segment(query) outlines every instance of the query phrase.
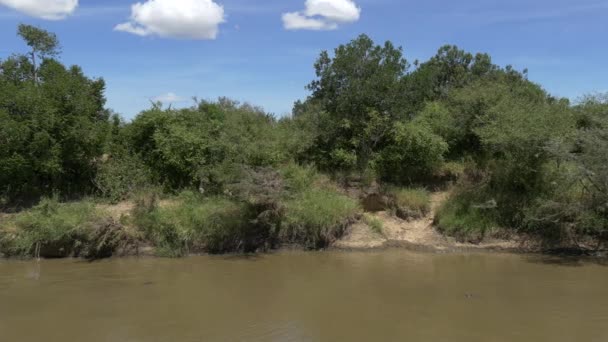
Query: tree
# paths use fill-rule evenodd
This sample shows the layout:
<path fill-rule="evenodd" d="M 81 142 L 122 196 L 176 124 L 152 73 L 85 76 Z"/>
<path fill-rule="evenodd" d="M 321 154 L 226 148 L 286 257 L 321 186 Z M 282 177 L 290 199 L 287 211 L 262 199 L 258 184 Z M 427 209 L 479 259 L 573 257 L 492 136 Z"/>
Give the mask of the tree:
<path fill-rule="evenodd" d="M 35 82 L 31 82 L 33 64 L 26 56 L 16 55 L 0 62 L 0 197 L 7 197 L 9 201 L 34 200 L 39 196 L 60 192 L 64 195 L 81 195 L 92 189 L 92 181 L 96 172 L 96 160 L 102 155 L 106 140 L 109 135 L 108 112 L 104 109 L 105 101 L 104 93 L 105 85 L 104 80 L 87 78 L 79 66 L 66 67 L 56 60 L 45 58 L 36 69 Z M 22 25 L 21 30 L 32 45 L 34 56 L 48 56 L 56 53 L 58 44 L 54 35 L 34 30 Z"/>
<path fill-rule="evenodd" d="M 56 57 L 60 52 L 60 47 L 58 39 L 55 34 L 34 26 L 23 24 L 18 25 L 18 34 L 26 43 L 31 49 L 29 56 L 32 62 L 33 68 L 32 74 L 34 82 L 38 84 L 38 73 L 37 60 L 43 60 L 48 57 Z"/>

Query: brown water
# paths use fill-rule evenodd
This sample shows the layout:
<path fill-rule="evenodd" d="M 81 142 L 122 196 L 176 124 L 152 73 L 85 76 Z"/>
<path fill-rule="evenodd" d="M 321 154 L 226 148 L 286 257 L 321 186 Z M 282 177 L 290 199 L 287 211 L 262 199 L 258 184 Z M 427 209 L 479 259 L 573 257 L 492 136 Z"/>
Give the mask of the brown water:
<path fill-rule="evenodd" d="M 122 259 L 91 263 L 73 260 L 32 262 L 0 261 L 0 341 L 361 341 L 608 341 L 608 268 L 595 261 L 577 262 L 528 256 L 485 254 L 470 255 L 413 253 L 401 250 L 363 253 L 328 252 L 318 253 L 284 253 L 247 258 L 231 257 L 196 257 L 176 260 L 156 259 Z"/>

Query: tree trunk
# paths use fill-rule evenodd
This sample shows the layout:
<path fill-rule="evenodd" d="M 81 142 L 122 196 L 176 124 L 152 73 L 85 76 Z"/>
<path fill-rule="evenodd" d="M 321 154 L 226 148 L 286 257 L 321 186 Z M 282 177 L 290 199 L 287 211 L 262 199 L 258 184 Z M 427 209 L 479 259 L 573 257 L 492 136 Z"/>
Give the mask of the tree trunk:
<path fill-rule="evenodd" d="M 33 69 L 33 76 L 34 82 L 37 86 L 38 84 L 38 72 L 36 62 L 36 50 L 33 50 L 31 54 L 32 55 Z"/>

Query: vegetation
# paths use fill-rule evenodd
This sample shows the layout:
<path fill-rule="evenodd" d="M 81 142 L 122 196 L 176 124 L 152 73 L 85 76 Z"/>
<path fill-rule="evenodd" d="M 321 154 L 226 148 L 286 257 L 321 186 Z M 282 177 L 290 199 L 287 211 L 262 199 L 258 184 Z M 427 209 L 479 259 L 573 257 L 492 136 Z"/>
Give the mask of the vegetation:
<path fill-rule="evenodd" d="M 196 193 L 184 192 L 178 196 L 174 203 L 165 207 L 159 207 L 155 194 L 144 196 L 137 201 L 133 216 L 134 225 L 144 233 L 146 239 L 158 247 L 158 254 L 165 256 L 179 256 L 197 252 L 204 252 L 217 253 L 229 251 L 239 251 L 248 252 L 250 243 L 249 239 L 258 237 L 248 236 L 248 230 L 247 210 L 241 204 L 222 198 L 203 198 Z"/>
<path fill-rule="evenodd" d="M 36 206 L 30 210 L 19 214 L 9 221 L 0 233 L 0 246 L 5 254 L 15 256 L 56 257 L 79 256 L 92 259 L 110 256 L 120 247 L 124 245 L 130 238 L 112 218 L 96 209 L 93 203 L 88 201 L 62 204 L 55 198 L 45 198 Z"/>
<path fill-rule="evenodd" d="M 359 211 L 359 206 L 357 202 L 343 195 L 327 190 L 312 189 L 305 191 L 299 195 L 285 203 L 286 211 L 283 231 L 281 233 L 287 240 L 296 243 L 300 243 L 309 248 L 321 248 L 326 247 L 344 232 L 348 225 L 354 221 Z"/>
<path fill-rule="evenodd" d="M 369 214 L 365 214 L 364 217 L 365 222 L 367 223 L 372 230 L 372 231 L 376 233 L 376 234 L 383 235 L 383 231 L 384 225 L 382 221 L 376 217 L 373 216 Z"/>
<path fill-rule="evenodd" d="M 405 219 L 416 218 L 420 218 L 429 213 L 431 207 L 430 204 L 430 195 L 427 190 L 420 188 L 391 188 L 387 191 L 390 198 L 390 206 L 398 217 Z"/>
<path fill-rule="evenodd" d="M 22 24 L 18 30 L 29 50 L 0 61 L 0 210 L 0 252 L 7 255 L 97 257 L 112 254 L 126 242 L 151 243 L 161 255 L 179 256 L 194 252 L 222 253 L 266 250 L 285 244 L 298 244 L 307 248 L 325 248 L 342 235 L 349 224 L 362 219 L 379 232 L 382 224 L 362 215 L 358 195 L 379 184 L 386 206 L 404 219 L 423 217 L 430 209 L 430 189 L 452 187 L 450 199 L 437 211 L 436 223 L 440 231 L 463 240 L 478 241 L 489 235 L 524 234 L 544 241 L 548 245 L 603 245 L 608 239 L 608 95 L 587 96 L 576 103 L 549 95 L 541 86 L 528 80 L 526 71 L 495 65 L 488 54 L 474 54 L 446 45 L 426 62 L 409 64 L 401 49 L 388 42 L 378 46 L 365 34 L 320 56 L 314 65 L 316 76 L 308 86 L 310 97 L 295 104 L 291 117 L 277 118 L 256 107 L 221 98 L 216 101 L 196 101 L 192 108 L 174 109 L 157 102 L 127 123 L 105 106 L 104 80 L 88 78 L 78 66 L 65 67 L 59 60 L 59 40 L 53 33 Z M 128 218 L 117 222 L 98 209 L 100 203 L 124 202 L 136 203 Z"/>

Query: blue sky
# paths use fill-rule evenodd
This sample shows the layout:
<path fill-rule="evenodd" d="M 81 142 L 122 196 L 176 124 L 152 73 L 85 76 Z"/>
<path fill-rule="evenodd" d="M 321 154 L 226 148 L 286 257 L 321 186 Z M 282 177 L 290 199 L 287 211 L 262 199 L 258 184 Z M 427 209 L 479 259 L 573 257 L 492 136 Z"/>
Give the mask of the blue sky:
<path fill-rule="evenodd" d="M 320 50 L 337 47 L 364 32 L 378 42 L 389 40 L 403 47 L 407 60 L 427 60 L 443 44 L 453 44 L 472 52 L 488 52 L 499 65 L 511 64 L 520 69 L 528 68 L 530 79 L 541 84 L 554 95 L 575 99 L 583 94 L 596 91 L 608 91 L 608 70 L 606 66 L 608 26 L 608 1 L 586 0 L 513 0 L 509 1 L 481 0 L 446 1 L 442 0 L 409 1 L 405 0 L 354 0 L 355 7 L 344 7 L 349 0 L 338 0 L 335 9 L 343 12 L 325 14 L 323 5 L 337 0 L 307 0 L 320 3 L 321 13 L 302 0 L 173 0 L 173 4 L 190 4 L 199 1 L 222 7 L 224 21 L 218 24 L 213 16 L 203 13 L 203 19 L 212 21 L 209 31 L 196 27 L 197 38 L 146 32 L 139 35 L 113 29 L 119 24 L 129 22 L 133 0 L 64 0 L 77 5 L 61 20 L 46 20 L 35 10 L 27 10 L 26 5 L 36 4 L 37 0 L 0 0 L 0 59 L 14 52 L 24 52 L 27 47 L 15 36 L 16 26 L 20 23 L 35 24 L 58 34 L 63 46 L 62 62 L 81 65 L 89 76 L 105 78 L 107 85 L 108 106 L 129 119 L 149 106 L 150 99 L 172 93 L 178 100 L 173 106 L 188 106 L 193 95 L 207 100 L 225 96 L 258 105 L 277 115 L 289 113 L 294 101 L 308 96 L 304 86 L 314 78 L 313 64 Z M 295 13 L 306 20 L 321 22 L 323 30 L 287 29 L 281 17 L 286 13 Z M 162 21 L 172 30 L 181 30 L 182 22 L 169 23 Z M 209 7 L 212 12 L 220 7 Z"/>

